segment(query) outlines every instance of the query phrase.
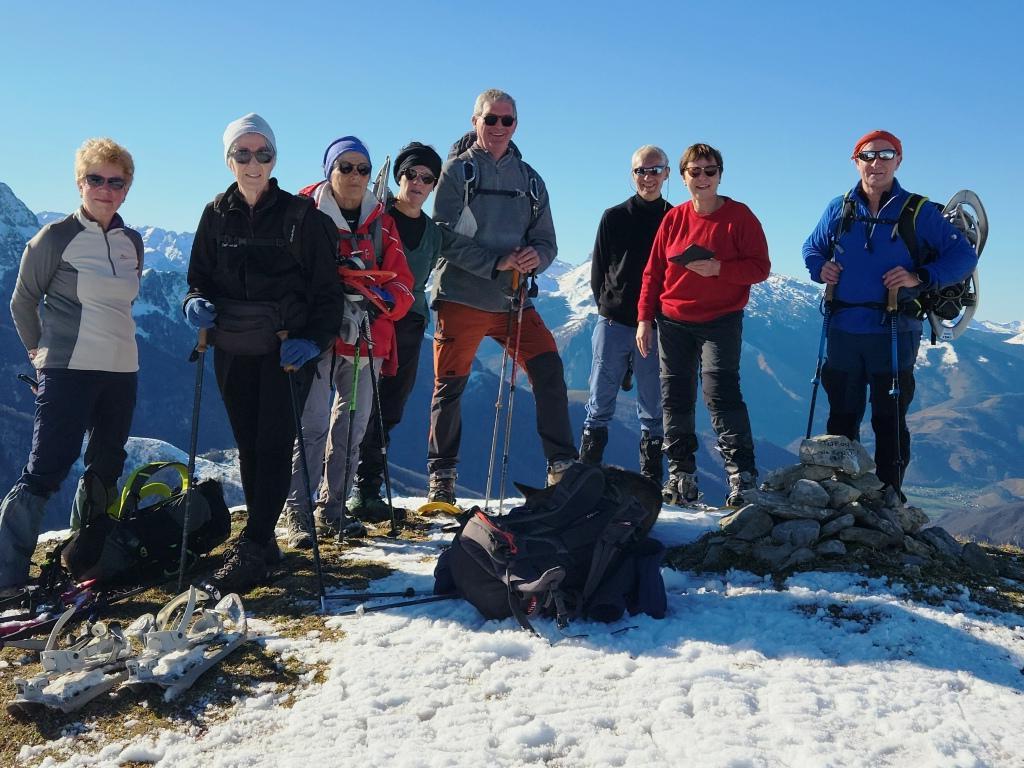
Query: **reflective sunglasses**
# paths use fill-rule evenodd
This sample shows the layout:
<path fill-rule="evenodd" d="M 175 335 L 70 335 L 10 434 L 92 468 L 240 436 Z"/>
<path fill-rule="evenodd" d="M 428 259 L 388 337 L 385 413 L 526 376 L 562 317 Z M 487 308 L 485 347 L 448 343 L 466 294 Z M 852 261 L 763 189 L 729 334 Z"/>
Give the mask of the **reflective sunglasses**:
<path fill-rule="evenodd" d="M 424 185 L 432 185 L 437 180 L 436 177 L 428 173 L 419 173 L 413 169 L 409 168 L 402 173 L 409 181 L 416 181 L 418 178 Z"/>
<path fill-rule="evenodd" d="M 720 167 L 716 165 L 710 165 L 712 166 L 698 167 L 688 167 L 684 169 L 684 172 L 692 178 L 699 178 L 702 174 L 710 177 L 714 177 L 719 173 Z"/>
<path fill-rule="evenodd" d="M 643 167 L 639 167 L 632 169 L 633 174 L 638 177 L 651 175 L 660 176 L 665 170 L 667 166 L 665 165 L 653 165 L 655 166 Z"/>
<path fill-rule="evenodd" d="M 87 174 L 83 177 L 90 188 L 99 188 L 105 185 L 111 189 L 117 191 L 123 190 L 127 185 L 127 181 L 121 177 L 114 177 L 106 178 L 97 174 Z"/>
<path fill-rule="evenodd" d="M 231 151 L 230 156 L 237 163 L 241 165 L 248 165 L 254 157 L 259 164 L 269 164 L 274 160 L 275 154 L 273 150 L 267 147 L 265 147 L 254 151 L 246 148 L 237 148 Z"/>
<path fill-rule="evenodd" d="M 897 153 L 895 149 L 882 149 L 880 150 L 863 150 L 856 154 L 856 158 L 864 162 L 871 162 L 877 159 L 888 161 L 895 158 Z"/>
<path fill-rule="evenodd" d="M 355 171 L 361 176 L 367 177 L 371 171 L 371 165 L 367 163 L 359 163 L 358 165 L 345 161 L 340 161 L 334 166 L 342 175 L 348 175 Z"/>
<path fill-rule="evenodd" d="M 486 126 L 495 126 L 500 121 L 503 127 L 510 127 L 516 122 L 516 117 L 509 115 L 500 116 L 492 114 L 486 114 L 482 118 Z"/>

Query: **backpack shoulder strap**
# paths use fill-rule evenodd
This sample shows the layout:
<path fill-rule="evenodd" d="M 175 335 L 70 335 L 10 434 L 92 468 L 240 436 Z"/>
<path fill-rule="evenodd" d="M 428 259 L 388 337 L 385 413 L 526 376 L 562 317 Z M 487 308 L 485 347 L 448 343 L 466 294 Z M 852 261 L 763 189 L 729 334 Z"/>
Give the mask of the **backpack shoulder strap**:
<path fill-rule="evenodd" d="M 929 200 L 925 197 L 915 193 L 909 193 L 899 213 L 897 221 L 897 231 L 908 250 L 916 267 L 921 265 L 921 254 L 916 229 L 916 223 L 917 217 L 923 205 Z"/>
<path fill-rule="evenodd" d="M 378 216 L 371 225 L 371 232 L 377 269 L 382 269 L 383 263 L 383 245 L 381 216 Z"/>
<path fill-rule="evenodd" d="M 295 194 L 289 202 L 284 219 L 284 241 L 289 251 L 300 266 L 304 266 L 301 257 L 301 232 L 304 219 L 308 212 L 315 204 L 312 198 Z"/>

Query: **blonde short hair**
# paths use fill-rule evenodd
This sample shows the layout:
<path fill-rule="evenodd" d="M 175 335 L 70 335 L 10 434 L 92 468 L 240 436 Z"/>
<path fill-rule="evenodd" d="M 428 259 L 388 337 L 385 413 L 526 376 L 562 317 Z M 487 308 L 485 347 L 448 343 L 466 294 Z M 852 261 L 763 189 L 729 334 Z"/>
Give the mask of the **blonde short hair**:
<path fill-rule="evenodd" d="M 84 141 L 75 153 L 75 171 L 76 181 L 82 180 L 89 168 L 106 163 L 114 164 L 120 166 L 129 187 L 132 183 L 134 174 L 134 163 L 131 155 L 126 149 L 109 138 L 91 138 Z"/>

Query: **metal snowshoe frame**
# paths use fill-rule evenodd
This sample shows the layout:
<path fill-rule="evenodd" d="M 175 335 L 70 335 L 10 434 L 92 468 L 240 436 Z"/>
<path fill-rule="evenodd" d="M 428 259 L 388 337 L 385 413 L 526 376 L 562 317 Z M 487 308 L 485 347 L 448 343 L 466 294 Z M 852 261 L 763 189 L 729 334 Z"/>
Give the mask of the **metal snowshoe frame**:
<path fill-rule="evenodd" d="M 977 267 L 964 283 L 948 287 L 939 291 L 940 297 L 958 299 L 962 306 L 960 314 L 951 320 L 943 319 L 930 310 L 928 317 L 934 339 L 942 341 L 951 341 L 959 337 L 968 326 L 976 311 L 980 298 L 979 272 Z M 961 231 L 975 247 L 976 252 L 980 256 L 986 243 L 989 227 L 987 214 L 977 194 L 973 191 L 964 189 L 954 194 L 943 209 L 943 216 Z"/>

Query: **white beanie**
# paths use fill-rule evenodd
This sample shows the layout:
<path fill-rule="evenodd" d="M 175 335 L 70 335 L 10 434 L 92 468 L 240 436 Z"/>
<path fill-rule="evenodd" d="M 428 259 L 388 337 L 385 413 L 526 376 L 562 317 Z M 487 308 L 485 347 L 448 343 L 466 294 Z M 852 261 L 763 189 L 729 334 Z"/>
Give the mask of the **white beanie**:
<path fill-rule="evenodd" d="M 275 154 L 277 153 L 275 136 L 267 121 L 255 113 L 249 113 L 229 123 L 224 132 L 223 137 L 225 162 L 228 163 L 230 150 L 236 141 L 242 136 L 249 133 L 255 133 L 264 137 Z"/>

